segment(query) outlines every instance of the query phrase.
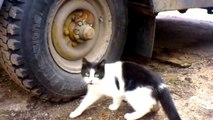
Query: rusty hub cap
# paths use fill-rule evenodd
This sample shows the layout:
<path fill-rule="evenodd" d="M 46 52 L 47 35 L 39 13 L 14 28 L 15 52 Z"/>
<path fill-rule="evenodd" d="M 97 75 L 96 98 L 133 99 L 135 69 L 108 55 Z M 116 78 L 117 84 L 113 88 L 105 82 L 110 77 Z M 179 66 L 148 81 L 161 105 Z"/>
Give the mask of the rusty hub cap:
<path fill-rule="evenodd" d="M 95 35 L 95 31 L 93 27 L 94 23 L 94 17 L 89 11 L 85 10 L 77 10 L 72 13 L 70 18 L 65 22 L 64 30 L 64 34 L 68 36 L 71 41 L 71 44 L 74 48 L 83 43 L 87 41 L 87 40 L 91 40 L 93 39 Z"/>
<path fill-rule="evenodd" d="M 89 53 L 93 48 L 97 39 L 99 33 L 98 29 L 99 27 L 98 20 L 94 17 L 98 14 L 97 13 L 93 6 L 87 2 L 85 1 L 74 0 L 68 1 L 64 0 L 67 4 L 63 4 L 57 13 L 53 22 L 52 33 L 52 38 L 53 44 L 58 54 L 65 59 L 73 61 L 73 60 L 77 60 L 83 57 Z"/>
<path fill-rule="evenodd" d="M 54 60 L 57 64 L 59 66 L 64 70 L 68 72 L 75 73 L 79 73 L 81 66 L 81 58 L 86 57 L 90 61 L 99 61 L 104 55 L 107 51 L 108 44 L 109 44 L 112 33 L 112 22 L 111 14 L 110 10 L 108 6 L 107 0 L 60 0 L 56 2 L 56 6 L 53 10 L 50 15 L 50 20 L 48 26 L 49 31 L 48 36 L 48 41 L 50 52 Z"/>

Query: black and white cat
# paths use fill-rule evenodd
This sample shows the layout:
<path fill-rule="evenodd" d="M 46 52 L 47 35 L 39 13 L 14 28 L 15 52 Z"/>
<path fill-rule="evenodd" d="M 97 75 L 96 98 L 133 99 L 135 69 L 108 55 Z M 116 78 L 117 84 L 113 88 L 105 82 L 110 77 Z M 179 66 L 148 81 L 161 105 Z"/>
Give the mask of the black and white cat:
<path fill-rule="evenodd" d="M 70 118 L 74 118 L 79 116 L 86 109 L 96 101 L 103 96 L 107 96 L 112 97 L 113 103 L 109 107 L 110 110 L 117 110 L 121 104 L 122 100 L 126 100 L 133 108 L 135 111 L 131 113 L 126 113 L 124 117 L 128 120 L 132 120 L 139 119 L 156 108 L 158 108 L 158 103 L 162 103 L 161 104 L 164 110 L 170 120 L 181 120 L 175 107 L 169 92 L 166 86 L 163 82 L 160 77 L 151 71 L 135 63 L 129 62 L 123 62 L 119 61 L 119 62 L 105 64 L 105 59 L 98 63 L 91 63 L 84 59 L 83 60 L 82 70 L 81 73 L 85 81 L 88 85 L 88 91 L 85 97 L 79 107 L 75 111 L 70 113 Z"/>

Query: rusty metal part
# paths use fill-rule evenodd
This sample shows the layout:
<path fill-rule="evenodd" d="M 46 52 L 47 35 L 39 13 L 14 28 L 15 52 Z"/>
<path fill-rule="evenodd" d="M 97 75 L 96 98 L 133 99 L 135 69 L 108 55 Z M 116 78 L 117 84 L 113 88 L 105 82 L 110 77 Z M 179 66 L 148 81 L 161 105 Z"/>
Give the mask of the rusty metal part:
<path fill-rule="evenodd" d="M 213 7 L 213 0 L 152 0 L 153 4 L 153 5 L 155 12 L 167 11 L 172 10 L 179 10 L 191 8 L 202 8 Z"/>
<path fill-rule="evenodd" d="M 78 43 L 73 41 L 71 44 L 73 48 L 74 46 L 74 48 L 77 47 Z"/>
<path fill-rule="evenodd" d="M 145 15 L 152 16 L 154 15 L 154 11 L 152 7 L 148 5 L 142 3 L 130 2 L 129 1 L 128 6 L 129 8 L 139 12 Z"/>
<path fill-rule="evenodd" d="M 141 25 L 137 32 L 137 40 L 135 42 L 134 52 L 142 56 L 147 57 L 152 57 L 153 48 L 154 46 L 155 30 L 156 24 L 156 20 L 155 16 L 145 16 L 143 19 L 144 22 Z"/>
<path fill-rule="evenodd" d="M 93 38 L 95 35 L 95 31 L 91 26 L 87 24 L 88 25 L 84 25 L 79 28 L 79 33 L 78 33 L 80 37 L 80 39 L 85 40 L 89 40 L 93 39 Z"/>
<path fill-rule="evenodd" d="M 152 4 L 150 1 L 151 0 L 130 0 L 128 1 L 129 15 L 129 31 L 127 37 L 127 47 L 125 48 L 131 48 L 131 50 L 125 50 L 126 55 L 127 54 L 130 54 L 135 53 L 141 55 L 145 57 L 151 57 L 152 55 L 153 48 L 154 42 L 156 21 L 155 17 L 156 15 L 153 9 Z M 137 19 L 135 19 L 135 16 L 137 16 Z"/>
<path fill-rule="evenodd" d="M 132 54 L 132 53 L 141 55 L 145 57 L 151 57 L 152 55 L 153 47 L 154 43 L 155 29 L 156 21 L 154 13 L 150 12 L 147 14 L 145 12 L 141 12 L 140 7 L 139 9 L 135 9 L 131 7 L 129 7 L 129 25 L 128 29 L 129 31 L 127 37 L 127 41 L 126 46 L 128 46 L 124 48 L 131 48 L 130 50 L 125 49 L 125 54 Z M 135 16 L 137 16 L 137 19 L 135 19 Z M 148 8 L 147 6 L 146 8 Z"/>
<path fill-rule="evenodd" d="M 144 28 L 139 30 L 138 38 L 141 39 L 141 43 L 143 44 L 139 44 L 138 43 L 137 48 L 143 48 L 141 49 L 137 49 L 140 54 L 147 57 L 151 57 L 152 55 L 154 44 L 155 35 L 156 21 L 156 17 L 154 16 L 147 16 L 145 19 L 144 26 L 143 26 Z"/>
<path fill-rule="evenodd" d="M 93 27 L 92 27 L 94 23 L 94 16 L 89 11 L 85 10 L 76 10 L 78 11 L 74 11 L 65 23 L 64 30 L 64 34 L 67 36 L 69 36 L 69 38 L 72 42 L 71 44 L 74 48 L 78 46 L 79 43 L 83 43 L 94 38 L 95 34 L 95 31 Z"/>

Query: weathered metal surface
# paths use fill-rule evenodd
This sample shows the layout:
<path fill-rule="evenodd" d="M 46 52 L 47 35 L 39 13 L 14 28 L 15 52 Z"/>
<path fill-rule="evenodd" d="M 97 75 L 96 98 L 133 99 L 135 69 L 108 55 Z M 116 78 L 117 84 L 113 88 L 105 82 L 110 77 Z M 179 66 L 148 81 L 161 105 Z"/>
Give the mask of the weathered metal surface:
<path fill-rule="evenodd" d="M 145 57 L 151 57 L 152 55 L 153 47 L 154 43 L 155 29 L 156 24 L 154 12 L 151 11 L 151 7 L 147 7 L 145 4 L 143 8 L 139 8 L 139 6 L 135 4 L 131 4 L 130 6 L 129 4 L 129 23 L 128 32 L 125 50 L 124 54 L 131 54 L 129 55 L 136 54 L 141 55 Z M 146 10 L 147 11 L 142 11 L 142 10 Z"/>
<path fill-rule="evenodd" d="M 0 10 L 2 6 L 2 5 L 4 1 L 5 0 L 0 0 Z"/>
<path fill-rule="evenodd" d="M 141 55 L 145 57 L 151 57 L 152 55 L 153 47 L 154 43 L 155 29 L 156 24 L 155 14 L 152 4 L 150 0 L 130 0 L 128 1 L 129 15 L 129 26 L 128 30 L 129 30 L 127 37 L 127 43 L 126 48 L 131 48 L 131 50 L 129 49 L 125 49 L 125 53 L 130 54 L 132 53 Z"/>
<path fill-rule="evenodd" d="M 151 0 L 153 1 L 154 11 L 157 12 L 165 11 L 174 10 L 178 10 L 190 8 L 202 8 L 213 7 L 213 0 Z"/>
<path fill-rule="evenodd" d="M 135 10 L 136 11 L 140 12 L 140 13 L 145 15 L 152 16 L 154 15 L 154 11 L 152 7 L 148 5 L 140 3 L 133 2 L 129 2 L 128 5 L 128 7 Z"/>
<path fill-rule="evenodd" d="M 152 55 L 154 43 L 155 34 L 156 20 L 155 16 L 147 16 L 147 18 L 146 16 L 144 20 L 143 27 L 142 25 L 138 32 L 137 39 L 139 39 L 138 42 L 136 42 L 135 52 L 145 57 L 152 57 Z"/>

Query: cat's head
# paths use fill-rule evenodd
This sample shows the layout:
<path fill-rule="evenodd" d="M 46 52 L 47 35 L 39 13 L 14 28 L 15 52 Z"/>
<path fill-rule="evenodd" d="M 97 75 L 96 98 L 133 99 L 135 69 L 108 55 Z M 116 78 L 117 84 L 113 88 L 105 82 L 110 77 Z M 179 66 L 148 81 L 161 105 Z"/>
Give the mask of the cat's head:
<path fill-rule="evenodd" d="M 101 78 L 102 80 L 105 74 L 105 60 L 103 60 L 97 63 L 92 63 L 87 60 L 84 58 L 83 57 L 82 65 L 81 74 L 84 79 L 85 82 L 90 85 L 97 84 L 101 82 Z"/>

